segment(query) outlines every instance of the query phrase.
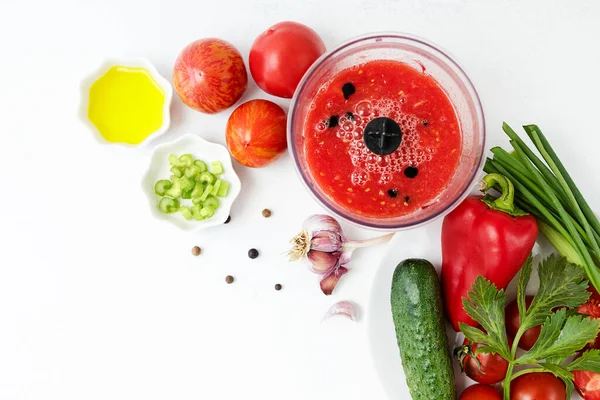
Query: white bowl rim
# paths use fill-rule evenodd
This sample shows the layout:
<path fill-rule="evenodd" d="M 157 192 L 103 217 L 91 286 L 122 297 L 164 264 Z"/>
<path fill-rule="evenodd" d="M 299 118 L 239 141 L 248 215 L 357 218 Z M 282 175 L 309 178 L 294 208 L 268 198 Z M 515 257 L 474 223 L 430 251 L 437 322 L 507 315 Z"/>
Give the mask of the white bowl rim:
<path fill-rule="evenodd" d="M 148 160 L 148 166 L 142 177 L 141 186 L 149 205 L 151 213 L 155 218 L 178 228 L 183 231 L 190 232 L 196 232 L 203 229 L 223 224 L 226 220 L 234 203 L 241 191 L 241 181 L 234 168 L 229 152 L 225 146 L 218 143 L 208 141 L 197 135 L 192 133 L 187 133 L 169 142 L 163 143 L 155 146 Z M 218 151 L 222 152 L 228 156 L 222 159 L 217 157 L 210 161 L 220 161 L 225 169 L 231 171 L 230 191 L 227 197 L 222 199 L 220 208 L 227 211 L 227 216 L 220 218 L 212 218 L 200 221 L 196 221 L 184 226 L 173 219 L 170 215 L 160 213 L 156 206 L 156 199 L 153 197 L 155 192 L 150 193 L 147 183 L 155 154 L 159 151 L 174 147 L 187 140 L 193 140 L 207 147 L 211 147 Z M 189 221 L 181 221 L 184 225 Z"/>
<path fill-rule="evenodd" d="M 85 77 L 80 84 L 80 103 L 78 113 L 78 117 L 87 128 L 92 131 L 97 142 L 104 145 L 120 146 L 126 148 L 134 148 L 143 146 L 168 131 L 171 121 L 170 111 L 173 95 L 173 88 L 170 82 L 160 74 L 152 63 L 148 59 L 141 57 L 112 57 L 104 60 L 99 67 Z M 165 94 L 165 100 L 163 106 L 163 122 L 160 128 L 155 131 L 138 144 L 133 144 L 118 142 L 110 142 L 105 139 L 94 124 L 88 119 L 89 93 L 92 84 L 102 77 L 111 68 L 116 66 L 124 66 L 134 68 L 145 68 L 163 90 Z"/>

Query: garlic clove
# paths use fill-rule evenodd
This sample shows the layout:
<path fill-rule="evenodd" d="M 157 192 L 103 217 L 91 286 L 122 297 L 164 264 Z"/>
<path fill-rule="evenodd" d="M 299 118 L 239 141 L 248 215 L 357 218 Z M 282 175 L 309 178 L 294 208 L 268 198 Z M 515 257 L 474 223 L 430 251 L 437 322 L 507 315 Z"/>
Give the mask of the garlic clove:
<path fill-rule="evenodd" d="M 324 320 L 336 315 L 340 315 L 350 319 L 355 322 L 359 320 L 359 311 L 358 307 L 354 302 L 348 301 L 341 301 L 332 305 L 326 313 L 323 319 Z"/>
<path fill-rule="evenodd" d="M 339 234 L 335 232 L 323 230 L 315 233 L 312 238 L 310 244 L 311 250 L 315 250 L 327 252 L 335 252 L 340 250 L 343 244 L 343 240 Z"/>
<path fill-rule="evenodd" d="M 338 234 L 343 237 L 342 230 L 341 226 L 336 219 L 328 215 L 321 214 L 313 215 L 306 220 L 303 225 L 303 230 L 310 233 L 311 239 L 315 232 L 322 231 L 330 231 Z"/>
<path fill-rule="evenodd" d="M 322 292 L 326 295 L 331 295 L 341 276 L 345 274 L 350 270 L 345 267 L 341 266 L 333 271 L 327 275 L 321 280 L 320 285 Z"/>
<path fill-rule="evenodd" d="M 311 263 L 313 272 L 320 274 L 326 274 L 332 270 L 337 264 L 338 266 L 339 253 L 333 253 L 314 250 L 310 250 L 307 256 Z"/>

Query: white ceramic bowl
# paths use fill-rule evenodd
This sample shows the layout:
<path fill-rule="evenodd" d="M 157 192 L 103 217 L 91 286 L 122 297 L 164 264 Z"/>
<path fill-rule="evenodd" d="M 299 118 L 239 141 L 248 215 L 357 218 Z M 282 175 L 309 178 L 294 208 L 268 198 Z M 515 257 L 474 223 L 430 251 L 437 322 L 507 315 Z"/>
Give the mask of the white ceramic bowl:
<path fill-rule="evenodd" d="M 149 60 L 142 58 L 112 58 L 104 61 L 99 68 L 85 78 L 81 84 L 81 97 L 80 106 L 78 114 L 80 119 L 94 134 L 99 143 L 104 144 L 118 145 L 130 148 L 141 146 L 166 132 L 170 126 L 170 110 L 173 94 L 173 89 L 171 83 L 166 79 L 160 75 L 154 66 Z M 145 68 L 164 91 L 165 95 L 165 101 L 163 107 L 163 123 L 160 128 L 148 136 L 145 140 L 138 144 L 131 144 L 106 141 L 94 124 L 88 119 L 89 94 L 92 84 L 104 75 L 110 68 L 116 66 L 123 66 L 133 68 Z"/>
<path fill-rule="evenodd" d="M 241 183 L 233 168 L 228 150 L 222 145 L 210 142 L 192 134 L 187 134 L 171 142 L 160 145 L 156 147 L 151 157 L 149 167 L 142 180 L 142 187 L 146 195 L 153 216 L 157 219 L 169 222 L 186 231 L 195 231 L 224 223 L 229 215 L 231 207 L 241 190 Z M 161 179 L 169 179 L 171 166 L 168 161 L 169 154 L 181 155 L 191 153 L 195 159 L 200 159 L 209 164 L 214 161 L 218 161 L 222 163 L 225 173 L 219 176 L 230 184 L 229 192 L 226 198 L 219 198 L 220 204 L 213 217 L 200 221 L 184 219 L 179 212 L 171 214 L 164 214 L 158 208 L 158 203 L 161 197 L 154 193 L 154 184 Z M 187 200 L 179 200 L 183 203 L 190 202 Z"/>

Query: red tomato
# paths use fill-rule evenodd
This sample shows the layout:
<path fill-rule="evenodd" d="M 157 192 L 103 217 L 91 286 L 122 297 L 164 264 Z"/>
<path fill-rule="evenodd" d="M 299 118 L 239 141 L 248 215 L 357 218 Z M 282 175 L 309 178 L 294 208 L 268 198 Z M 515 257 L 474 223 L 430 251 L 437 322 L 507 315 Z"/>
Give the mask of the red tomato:
<path fill-rule="evenodd" d="M 265 100 L 252 100 L 238 106 L 229 117 L 226 128 L 226 140 L 229 151 L 238 162 L 249 167 L 262 167 L 272 162 L 282 154 L 287 147 L 286 128 L 286 116 L 284 110 L 275 103 Z"/>
<path fill-rule="evenodd" d="M 576 388 L 578 392 L 584 400 L 600 400 L 600 374 L 594 372 L 588 371 L 573 371 L 574 379 L 574 383 Z"/>
<path fill-rule="evenodd" d="M 229 43 L 219 39 L 209 38 L 193 42 L 183 49 L 176 60 L 173 73 L 173 81 L 175 89 L 184 103 L 195 110 L 210 114 L 218 112 L 231 106 L 240 99 L 247 87 L 247 74 L 243 60 L 237 49 Z"/>
<path fill-rule="evenodd" d="M 556 377 L 551 373 L 543 372 L 545 373 L 531 373 L 524 375 L 518 377 L 511 382 L 510 395 L 511 400 L 566 400 L 566 388 L 564 382 L 560 379 Z"/>
<path fill-rule="evenodd" d="M 286 21 L 274 25 L 257 37 L 250 50 L 249 61 L 250 72 L 259 87 L 266 92 L 275 96 L 287 98 L 292 97 L 301 79 L 307 70 L 326 49 L 325 44 L 314 30 L 300 23 Z"/>
<path fill-rule="evenodd" d="M 462 392 L 458 400 L 502 400 L 503 398 L 502 394 L 498 390 L 492 386 L 479 384 L 476 384 L 469 387 Z"/>
<path fill-rule="evenodd" d="M 456 351 L 457 356 L 463 372 L 470 378 L 479 383 L 486 384 L 492 384 L 500 382 L 505 378 L 508 367 L 508 362 L 499 355 L 492 353 L 482 353 L 476 356 L 477 361 L 472 357 L 479 346 L 478 342 L 472 345 L 466 338 L 461 348 Z M 477 362 L 479 360 L 479 366 Z"/>
<path fill-rule="evenodd" d="M 581 314 L 589 315 L 590 317 L 595 319 L 600 318 L 600 296 L 594 287 L 590 285 L 588 290 L 591 294 L 588 300 L 582 305 L 578 308 L 578 312 Z M 600 349 L 600 333 L 594 341 L 588 344 L 585 349 Z"/>
<path fill-rule="evenodd" d="M 507 333 L 510 339 L 513 340 L 520 326 L 520 320 L 517 300 L 513 300 L 506 308 L 505 315 L 505 320 L 507 329 Z M 518 344 L 519 347 L 525 350 L 530 350 L 538 339 L 541 330 L 541 326 L 536 326 L 527 330 L 522 336 Z M 526 296 L 526 306 L 528 309 L 533 299 L 533 296 Z"/>

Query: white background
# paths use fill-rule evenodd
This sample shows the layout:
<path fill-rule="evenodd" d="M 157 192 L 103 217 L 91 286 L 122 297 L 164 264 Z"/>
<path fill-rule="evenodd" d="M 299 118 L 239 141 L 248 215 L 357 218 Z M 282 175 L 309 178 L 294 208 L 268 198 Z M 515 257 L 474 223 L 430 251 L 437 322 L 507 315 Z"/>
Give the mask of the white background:
<path fill-rule="evenodd" d="M 280 20 L 298 20 L 316 29 L 330 47 L 352 36 L 379 30 L 403 31 L 429 38 L 451 52 L 468 71 L 484 102 L 490 145 L 507 143 L 499 128 L 503 119 L 515 126 L 526 123 L 539 123 L 595 208 L 600 207 L 598 118 L 600 85 L 600 1 L 381 0 L 377 1 L 324 0 L 56 1 L 0 1 L 0 399 L 129 399 L 315 399 L 385 399 L 369 356 L 365 324 L 336 320 L 320 324 L 323 313 L 336 300 L 351 299 L 366 308 L 371 281 L 385 247 L 366 249 L 358 253 L 332 297 L 321 295 L 316 277 L 300 264 L 289 264 L 282 254 L 307 215 L 321 210 L 299 183 L 288 155 L 266 169 L 252 170 L 236 165 L 244 191 L 232 210 L 232 223 L 193 235 L 152 219 L 139 185 L 151 148 L 128 150 L 99 145 L 76 119 L 80 80 L 106 57 L 125 55 L 146 56 L 168 78 L 179 50 L 195 39 L 211 36 L 227 39 L 246 56 L 255 36 Z M 191 132 L 224 144 L 224 126 L 231 109 L 212 117 L 189 110 L 175 97 L 172 129 L 161 141 Z M 349 237 L 363 238 L 374 234 L 344 225 Z M 243 100 L 266 96 L 252 82 Z M 245 254 L 251 246 L 261 250 L 260 258 L 251 261 Z M 204 249 L 200 258 L 189 255 L 194 244 Z M 274 212 L 269 220 L 260 215 L 266 206 Z M 223 283 L 229 273 L 237 278 L 233 286 Z M 280 293 L 272 288 L 276 282 L 285 286 Z"/>

